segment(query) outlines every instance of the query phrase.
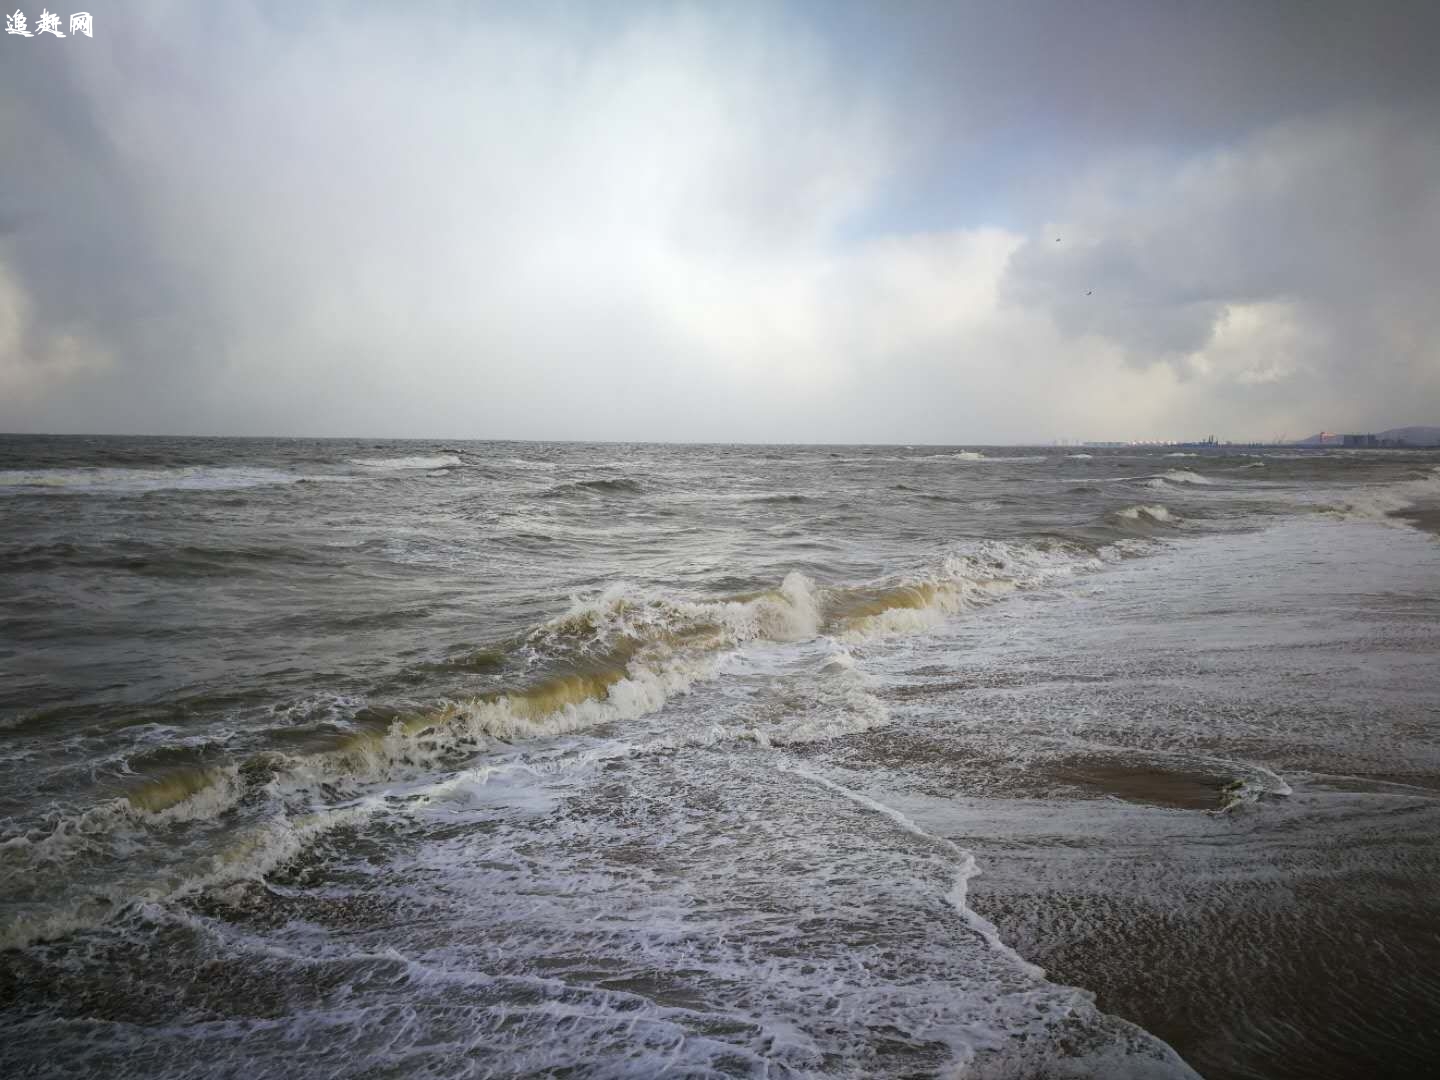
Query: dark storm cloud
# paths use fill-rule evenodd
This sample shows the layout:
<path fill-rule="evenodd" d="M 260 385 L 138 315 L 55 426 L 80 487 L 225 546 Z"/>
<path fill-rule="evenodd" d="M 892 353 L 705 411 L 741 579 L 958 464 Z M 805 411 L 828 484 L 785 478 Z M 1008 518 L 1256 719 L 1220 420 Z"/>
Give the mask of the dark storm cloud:
<path fill-rule="evenodd" d="M 201 346 L 208 328 L 203 279 L 176 262 L 151 213 L 146 174 L 124 158 L 82 73 L 85 62 L 109 63 L 110 48 L 90 40 L 36 42 L 7 40 L 6 64 L 0 76 L 0 143 L 7 147 L 8 164 L 0 190 L 0 267 L 11 288 L 23 289 L 24 326 L 11 336 L 10 355 L 0 358 L 24 375 L 3 417 L 15 425 L 16 411 L 39 404 L 26 390 L 36 390 L 42 400 L 66 383 L 78 367 L 85 377 L 66 388 L 60 410 L 68 425 L 102 431 L 144 412 L 173 423 L 190 407 L 187 390 L 208 379 Z"/>
<path fill-rule="evenodd" d="M 1220 366 L 1243 384 L 1251 405 L 1261 400 L 1255 383 L 1278 383 L 1276 394 L 1316 396 L 1348 421 L 1382 425 L 1435 395 L 1440 327 L 1433 301 L 1440 236 L 1440 190 L 1426 178 L 1440 173 L 1440 142 L 1436 130 L 1373 109 L 1335 113 L 1273 127 L 1220 151 L 1204 153 L 1173 167 L 1154 167 L 1139 186 L 1134 175 L 1145 167 L 1130 162 L 1128 179 L 1101 176 L 1084 183 L 1055 209 L 1060 240 L 1040 232 L 1015 253 L 1002 288 L 1005 299 L 1030 311 L 1047 311 L 1066 335 L 1095 335 L 1118 344 L 1131 364 L 1171 361 L 1182 376 L 1226 381 L 1208 354 L 1236 312 L 1259 313 L 1253 331 L 1272 334 Z M 1288 324 L 1295 355 L 1277 364 L 1279 322 Z M 1107 192 L 1138 185 L 1143 197 L 1114 198 Z"/>
<path fill-rule="evenodd" d="M 869 67 L 910 82 L 905 92 L 926 106 L 935 127 L 958 135 L 1015 128 L 1047 133 L 1068 149 L 1140 142 L 1167 144 L 1228 138 L 1282 119 L 1353 104 L 1389 105 L 1420 116 L 1435 99 L 1440 83 L 1433 48 L 1440 30 L 1440 6 L 1421 0 L 1376 4 L 1307 0 L 1215 0 L 1205 3 L 1142 3 L 1131 0 L 1094 0 L 1084 3 L 1031 0 L 1017 3 L 816 4 L 810 9 L 842 39 L 861 79 Z"/>
<path fill-rule="evenodd" d="M 1055 434 L 1172 434 L 1177 424 L 1298 427 L 1431 420 L 1437 395 L 1437 138 L 1440 5 L 1063 3 L 623 6 L 310 5 L 306 6 L 139 4 L 97 11 L 94 40 L 0 39 L 0 428 L 821 440 L 1019 439 Z"/>

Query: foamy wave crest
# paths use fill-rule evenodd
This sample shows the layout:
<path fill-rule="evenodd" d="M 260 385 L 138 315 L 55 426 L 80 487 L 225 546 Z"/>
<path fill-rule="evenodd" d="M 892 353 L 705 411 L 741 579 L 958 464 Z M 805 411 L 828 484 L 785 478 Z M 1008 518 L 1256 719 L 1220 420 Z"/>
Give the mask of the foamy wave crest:
<path fill-rule="evenodd" d="M 359 458 L 348 459 L 351 464 L 370 469 L 383 470 L 429 470 L 462 465 L 460 457 L 453 454 L 442 455 Z"/>
<path fill-rule="evenodd" d="M 398 716 L 385 728 L 351 733 L 328 750 L 295 753 L 267 752 L 223 768 L 177 770 L 83 812 L 58 815 L 47 826 L 12 835 L 0 842 L 0 860 L 29 864 L 61 863 L 78 854 L 114 857 L 146 829 L 182 823 L 215 821 L 242 804 L 254 810 L 256 801 L 278 810 L 311 804 L 316 791 L 335 792 L 401 777 L 413 778 L 462 766 L 466 759 L 504 749 L 509 743 L 563 736 L 656 713 L 701 681 L 714 679 L 726 657 L 746 645 L 807 642 L 827 636 L 841 643 L 930 631 L 952 616 L 1122 557 L 1129 549 L 1120 544 L 1093 554 L 1074 548 L 993 541 L 946 556 L 931 573 L 870 586 L 821 588 L 800 572 L 789 573 L 775 590 L 723 600 L 685 599 L 618 583 L 594 595 L 574 598 L 568 610 L 510 645 L 552 675 L 526 685 L 465 700 L 448 700 Z M 889 722 L 886 709 L 842 648 L 824 661 L 809 697 L 820 706 L 801 708 L 759 727 L 748 725 L 725 736 L 782 744 L 853 733 Z"/>
<path fill-rule="evenodd" d="M 634 719 L 659 711 L 669 700 L 688 691 L 698 681 L 712 677 L 719 659 L 713 654 L 670 654 L 658 647 L 619 670 L 558 678 L 529 690 L 446 703 L 433 713 L 396 722 L 381 738 L 354 738 L 347 750 L 323 763 L 320 780 L 340 765 L 342 774 L 371 777 L 391 775 L 397 767 L 428 770 L 447 764 L 457 752 L 468 753 L 494 748 L 495 744 L 571 734 L 604 724 Z"/>
<path fill-rule="evenodd" d="M 566 613 L 545 623 L 530 635 L 530 644 L 553 649 L 577 647 L 592 653 L 631 643 L 701 644 L 716 647 L 758 640 L 793 641 L 814 637 L 821 627 L 823 599 L 814 582 L 797 571 L 786 576 L 778 589 L 748 597 L 716 601 L 679 599 L 652 591 L 640 591 L 620 582 L 591 597 L 575 598 Z"/>
<path fill-rule="evenodd" d="M 56 811 L 40 826 L 13 832 L 0 841 L 0 864 L 35 865 L 45 863 L 61 863 L 81 853 L 111 850 L 117 835 L 129 830 L 152 828 L 216 818 L 237 804 L 246 790 L 236 765 L 219 768 L 181 770 L 155 779 L 135 789 L 128 796 L 108 800 L 79 812 Z"/>
<path fill-rule="evenodd" d="M 1440 498 L 1440 466 L 1433 466 L 1429 475 L 1383 486 L 1361 488 L 1322 496 L 1323 502 L 1316 503 L 1306 499 L 1319 510 L 1345 519 L 1371 520 L 1398 527 L 1408 527 L 1408 523 L 1393 515 Z"/>
<path fill-rule="evenodd" d="M 432 771 L 513 741 L 551 738 L 653 714 L 700 682 L 715 677 L 725 654 L 750 643 L 804 642 L 825 635 L 852 642 L 931 630 L 948 616 L 992 602 L 1012 592 L 1101 565 L 1105 556 L 992 541 L 946 558 L 933 574 L 884 586 L 860 588 L 820 588 L 802 573 L 790 573 L 776 590 L 730 600 L 687 600 L 616 584 L 595 595 L 573 599 L 569 610 L 528 634 L 520 647 L 534 658 L 561 659 L 571 670 L 517 690 L 443 703 L 432 710 L 396 719 L 387 730 L 353 736 L 338 750 L 289 762 L 286 783 L 313 785 L 351 778 L 374 779 L 412 771 Z M 863 730 L 886 721 L 885 709 L 839 655 L 829 665 L 823 693 L 839 695 L 830 711 L 843 720 L 801 721 L 792 732 L 778 728 L 764 736 L 772 741 L 796 741 L 815 733 Z"/>
<path fill-rule="evenodd" d="M 236 836 L 232 842 L 215 854 L 200 859 L 182 874 L 160 876 L 148 882 L 129 882 L 46 911 L 24 914 L 0 930 L 0 953 L 104 925 L 141 906 L 169 902 L 217 886 L 261 878 L 297 856 L 318 837 L 334 829 L 359 823 L 386 807 L 382 797 L 373 797 L 351 806 L 294 817 L 279 815 Z"/>
<path fill-rule="evenodd" d="M 209 491 L 239 490 L 259 486 L 295 483 L 304 479 L 316 479 L 269 468 L 196 466 L 192 467 L 156 469 L 119 468 L 70 468 L 19 470 L 0 470 L 0 494 L 75 494 L 120 495 L 170 490 Z"/>
<path fill-rule="evenodd" d="M 1087 460 L 1093 459 L 1093 455 L 1086 453 L 1076 453 L 1067 455 L 1068 459 Z"/>
<path fill-rule="evenodd" d="M 1165 506 L 1161 504 L 1143 504 L 1128 507 L 1117 511 L 1117 516 L 1131 521 L 1148 520 L 1153 522 L 1172 523 L 1177 521 L 1177 517 Z"/>
<path fill-rule="evenodd" d="M 509 458 L 499 464 L 518 469 L 551 471 L 556 469 L 560 466 L 555 462 L 519 458 Z"/>
<path fill-rule="evenodd" d="M 891 723 L 889 711 L 844 643 L 932 629 L 946 616 L 1118 559 L 1128 549 L 1119 544 L 1092 554 L 1071 546 L 986 542 L 949 555 L 931 573 L 875 586 L 822 588 L 798 571 L 763 593 L 720 600 L 683 598 L 620 584 L 571 602 L 569 609 L 509 645 L 552 675 L 510 690 L 443 702 L 397 716 L 386 728 L 350 734 L 326 751 L 260 753 L 225 767 L 174 771 L 116 799 L 6 839 L 0 849 L 5 871 L 32 869 L 56 881 L 82 880 L 102 860 L 121 866 L 139 846 L 156 844 L 156 827 L 178 827 L 164 836 L 165 862 L 143 876 L 121 876 L 103 898 L 71 891 L 71 902 L 14 922 L 0 937 L 0 947 L 17 947 L 109 921 L 134 907 L 262 876 L 299 854 L 317 836 L 391 806 L 374 785 L 400 783 L 441 790 L 458 776 L 503 767 L 530 769 L 569 753 L 563 737 L 658 714 L 677 698 L 737 663 L 772 662 L 781 676 L 775 697 L 719 723 L 687 720 L 686 710 L 648 724 L 604 730 L 594 747 L 626 753 L 744 739 L 765 746 L 790 746 L 862 733 Z M 797 672 L 795 659 L 807 654 L 813 659 Z"/>
<path fill-rule="evenodd" d="M 110 800 L 80 812 L 57 813 L 47 825 L 0 839 L 0 861 L 20 864 L 61 863 L 79 854 L 116 855 L 137 830 L 186 822 L 215 820 L 257 791 L 278 805 L 325 785 L 367 783 L 451 767 L 466 757 L 496 749 L 499 744 L 563 735 L 651 714 L 701 680 L 712 678 L 725 650 L 750 641 L 797 641 L 816 637 L 821 625 L 820 599 L 813 581 L 792 572 L 775 591 L 731 601 L 683 601 L 638 593 L 619 584 L 596 596 L 573 601 L 569 611 L 531 632 L 523 648 L 572 669 L 524 687 L 461 701 L 443 701 L 433 708 L 401 716 L 383 730 L 351 734 L 333 750 L 294 755 L 270 753 L 224 768 L 178 770 L 137 787 L 127 797 Z"/>
<path fill-rule="evenodd" d="M 993 602 L 1017 590 L 1036 588 L 1083 570 L 1100 568 L 1105 554 L 1095 555 L 1071 549 L 987 541 L 970 552 L 948 555 L 936 570 L 921 577 L 870 590 L 853 590 L 838 598 L 838 632 L 842 639 L 852 641 L 931 631 L 948 617 Z"/>
<path fill-rule="evenodd" d="M 592 597 L 574 599 L 568 612 L 543 624 L 525 638 L 522 649 L 533 658 L 561 663 L 571 669 L 523 688 L 460 701 L 444 701 L 435 709 L 397 719 L 386 731 L 352 736 L 339 750 L 289 762 L 286 782 L 310 785 L 353 779 L 374 780 L 401 772 L 428 771 L 454 764 L 457 758 L 497 749 L 497 744 L 565 735 L 658 712 L 668 701 L 713 677 L 726 650 L 754 641 L 788 642 L 811 639 L 821 631 L 821 599 L 814 583 L 801 573 L 790 573 L 778 589 L 747 598 L 723 601 L 682 600 L 617 584 Z"/>
<path fill-rule="evenodd" d="M 1169 470 L 1163 474 L 1163 479 L 1173 483 L 1200 485 L 1211 485 L 1213 481 L 1190 470 Z"/>
<path fill-rule="evenodd" d="M 814 582 L 802 573 L 792 572 L 773 590 L 751 596 L 722 600 L 695 600 L 672 597 L 656 591 L 639 590 L 619 582 L 592 596 L 574 598 L 567 612 L 548 621 L 527 636 L 527 647 L 546 653 L 577 653 L 583 656 L 627 655 L 648 648 L 716 650 L 755 641 L 787 642 L 811 639 L 821 631 L 824 598 Z"/>
<path fill-rule="evenodd" d="M 1136 482 L 1142 486 L 1156 490 L 1164 490 L 1174 485 L 1209 486 L 1213 484 L 1211 480 L 1190 470 L 1172 469 L 1161 474 L 1115 478 L 1116 480 Z"/>
<path fill-rule="evenodd" d="M 434 770 L 464 754 L 495 749 L 497 743 L 556 737 L 659 712 L 672 699 L 716 675 L 725 654 L 750 643 L 804 642 L 826 635 L 845 643 L 932 631 L 948 617 L 989 604 L 1020 589 L 1035 588 L 1118 559 L 1130 549 L 1118 546 L 1093 554 L 1076 549 L 988 541 L 947 556 L 932 573 L 877 586 L 820 588 L 802 573 L 790 573 L 776 590 L 730 600 L 688 600 L 617 584 L 591 596 L 573 599 L 569 610 L 534 630 L 523 643 L 534 656 L 565 656 L 577 670 L 515 691 L 444 704 L 434 711 L 397 720 L 387 732 L 353 737 L 342 751 L 310 761 L 315 783 L 335 775 L 386 776 L 398 769 Z M 714 735 L 783 744 L 863 731 L 888 722 L 888 713 L 843 649 L 827 659 L 810 695 L 824 708 L 797 708 L 783 721 Z"/>
<path fill-rule="evenodd" d="M 950 459 L 971 462 L 982 462 L 999 464 L 1008 463 L 1038 463 L 1048 460 L 1045 455 L 997 456 L 991 456 L 979 452 L 961 451 L 950 455 L 940 455 L 942 459 L 946 457 Z"/>

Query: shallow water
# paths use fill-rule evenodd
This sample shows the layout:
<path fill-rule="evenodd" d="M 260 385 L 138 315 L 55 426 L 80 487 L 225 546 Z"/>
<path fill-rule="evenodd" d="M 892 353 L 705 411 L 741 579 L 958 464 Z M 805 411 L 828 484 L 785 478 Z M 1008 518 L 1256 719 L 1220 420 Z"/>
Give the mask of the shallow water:
<path fill-rule="evenodd" d="M 722 447 L 5 437 L 0 440 L 0 815 L 1 1064 L 35 1075 L 415 1075 L 1126 1076 L 1407 1076 L 1436 1054 L 1425 1021 L 1439 1004 L 1435 906 L 1440 548 L 1424 528 L 1440 498 L 1440 456 L 1423 452 L 1210 452 L 953 448 Z"/>

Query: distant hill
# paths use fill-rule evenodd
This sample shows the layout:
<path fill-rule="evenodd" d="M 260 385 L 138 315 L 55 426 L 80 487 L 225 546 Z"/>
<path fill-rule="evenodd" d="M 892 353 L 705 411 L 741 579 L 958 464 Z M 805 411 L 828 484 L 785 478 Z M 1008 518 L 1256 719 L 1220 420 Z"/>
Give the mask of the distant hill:
<path fill-rule="evenodd" d="M 1372 433 L 1364 431 L 1364 434 L 1374 434 L 1380 441 L 1402 441 L 1411 446 L 1440 446 L 1440 426 L 1428 426 L 1420 425 L 1394 428 Z M 1296 441 L 1303 445 L 1339 445 L 1341 441 L 1340 434 L 1326 433 L 1329 437 L 1322 439 L 1318 433 L 1309 437 Z"/>
<path fill-rule="evenodd" d="M 1410 426 L 1391 429 L 1376 433 L 1378 438 L 1389 440 L 1403 440 L 1411 445 L 1423 445 L 1427 446 L 1440 445 L 1440 426 Z"/>

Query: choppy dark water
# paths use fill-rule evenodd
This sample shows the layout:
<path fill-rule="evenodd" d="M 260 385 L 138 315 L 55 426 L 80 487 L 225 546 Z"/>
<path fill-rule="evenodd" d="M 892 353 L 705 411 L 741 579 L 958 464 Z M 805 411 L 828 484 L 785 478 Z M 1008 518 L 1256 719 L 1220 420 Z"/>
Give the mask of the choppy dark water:
<path fill-rule="evenodd" d="M 1436 1056 L 1440 827 L 1440 545 L 1405 522 L 1440 499 L 1440 454 L 1361 452 L 759 447 L 0 437 L 0 1067 L 16 1075 L 657 1076 L 1189 1076 L 1418 1076 Z"/>

